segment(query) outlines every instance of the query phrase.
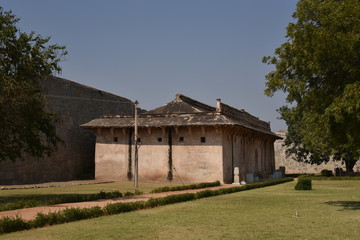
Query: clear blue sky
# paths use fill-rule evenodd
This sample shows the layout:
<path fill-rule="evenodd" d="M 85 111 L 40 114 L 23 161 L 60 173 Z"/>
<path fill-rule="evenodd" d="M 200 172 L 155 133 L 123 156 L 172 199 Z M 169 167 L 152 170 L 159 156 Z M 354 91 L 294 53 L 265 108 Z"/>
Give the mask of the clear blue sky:
<path fill-rule="evenodd" d="M 140 107 L 149 110 L 165 104 L 174 99 L 176 93 L 181 93 L 215 107 L 217 98 L 221 98 L 223 102 L 236 108 L 243 109 L 265 121 L 270 121 L 273 131 L 286 128 L 285 122 L 277 119 L 278 115 L 276 109 L 285 104 L 284 94 L 280 93 L 271 98 L 264 96 L 265 74 L 272 70 L 274 66 L 267 66 L 261 62 L 263 56 L 273 55 L 275 49 L 285 42 L 285 27 L 293 20 L 291 16 L 296 6 L 296 0 L 82 0 L 64 0 L 60 1 L 44 0 L 0 0 L 0 5 L 6 10 L 11 9 L 21 20 L 18 26 L 25 32 L 33 31 L 44 36 L 50 36 L 53 43 L 65 45 L 69 53 L 61 64 L 63 71 L 61 77 L 87 85 L 140 102 Z"/>

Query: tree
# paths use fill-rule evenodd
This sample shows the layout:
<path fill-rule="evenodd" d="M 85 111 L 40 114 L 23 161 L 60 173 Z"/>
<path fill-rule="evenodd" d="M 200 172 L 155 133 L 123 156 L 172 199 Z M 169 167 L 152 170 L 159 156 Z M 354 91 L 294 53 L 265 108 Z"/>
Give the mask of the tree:
<path fill-rule="evenodd" d="M 289 148 L 287 154 L 295 154 L 297 160 L 318 164 L 329 161 L 330 158 L 345 162 L 347 172 L 352 172 L 354 166 L 360 155 L 360 0 L 300 0 L 297 4 L 297 8 L 293 16 L 296 21 L 287 25 L 287 41 L 275 50 L 275 57 L 264 57 L 263 62 L 275 65 L 275 70 L 266 75 L 266 86 L 265 95 L 272 96 L 277 90 L 287 93 L 286 101 L 291 105 L 282 107 L 278 110 L 281 116 L 286 122 L 288 126 L 288 132 L 285 143 Z"/>
<path fill-rule="evenodd" d="M 56 120 L 56 116 L 52 113 L 47 112 L 39 81 L 41 79 L 45 80 L 50 79 L 53 73 L 62 71 L 58 64 L 62 56 L 66 55 L 65 47 L 56 45 L 46 45 L 51 38 L 45 38 L 32 32 L 28 34 L 20 31 L 16 24 L 19 20 L 11 11 L 4 11 L 0 5 L 0 161 L 8 159 L 15 160 L 22 157 L 25 154 L 35 157 L 41 157 L 45 155 L 49 155 L 55 150 L 57 145 L 61 140 L 56 134 L 55 124 Z"/>

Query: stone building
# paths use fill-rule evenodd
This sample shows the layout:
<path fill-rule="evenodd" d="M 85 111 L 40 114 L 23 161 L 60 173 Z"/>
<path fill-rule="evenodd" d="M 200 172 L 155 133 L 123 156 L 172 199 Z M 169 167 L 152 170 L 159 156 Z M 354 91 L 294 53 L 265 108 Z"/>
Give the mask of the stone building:
<path fill-rule="evenodd" d="M 133 103 L 128 99 L 86 86 L 67 80 L 59 78 L 53 78 L 53 79 L 41 82 L 49 112 L 55 112 L 59 120 L 58 124 L 56 125 L 57 133 L 65 143 L 59 146 L 58 150 L 53 156 L 40 159 L 35 159 L 28 157 L 23 161 L 19 160 L 15 162 L 7 161 L 0 163 L 0 184 L 18 184 L 42 182 L 55 181 L 64 181 L 68 180 L 94 177 L 94 157 L 95 135 L 91 132 L 80 128 L 79 126 L 93 119 L 106 114 L 130 114 L 134 111 Z"/>
<path fill-rule="evenodd" d="M 281 166 L 285 166 L 285 174 L 319 174 L 324 169 L 331 170 L 335 175 L 335 168 L 342 168 L 345 172 L 346 168 L 345 165 L 340 161 L 329 161 L 327 164 L 323 163 L 319 165 L 313 164 L 315 165 L 308 164 L 303 162 L 299 162 L 294 159 L 294 156 L 286 156 L 286 148 L 284 145 L 284 140 L 286 136 L 287 131 L 280 131 L 275 133 L 283 139 L 278 139 L 274 144 L 275 150 L 275 164 L 276 168 L 280 168 Z M 353 167 L 354 172 L 360 172 L 360 161 Z"/>
<path fill-rule="evenodd" d="M 216 108 L 204 104 L 183 95 L 178 94 L 175 100 L 163 106 L 139 115 L 138 122 L 138 141 L 140 145 L 138 149 L 139 180 L 155 180 L 159 181 L 172 180 L 180 180 L 184 182 L 198 182 L 219 180 L 225 183 L 232 183 L 234 178 L 234 167 L 240 167 L 240 180 L 246 180 L 246 174 L 251 173 L 260 179 L 269 178 L 275 169 L 274 148 L 273 142 L 280 137 L 271 132 L 269 123 L 262 121 L 243 110 L 239 110 L 224 104 L 218 99 Z M 134 126 L 134 115 L 112 115 L 95 119 L 83 125 L 82 128 L 95 130 L 96 134 L 95 167 L 95 179 L 131 180 L 133 174 L 134 150 L 133 142 Z"/>

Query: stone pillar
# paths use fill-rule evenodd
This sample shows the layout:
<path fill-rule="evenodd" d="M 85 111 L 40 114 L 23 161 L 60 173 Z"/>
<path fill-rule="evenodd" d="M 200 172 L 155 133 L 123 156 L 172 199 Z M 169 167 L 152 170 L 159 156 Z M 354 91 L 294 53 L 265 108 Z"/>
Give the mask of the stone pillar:
<path fill-rule="evenodd" d="M 234 170 L 234 180 L 233 184 L 240 184 L 240 178 L 239 171 L 240 173 L 239 168 L 240 167 L 235 167 Z"/>

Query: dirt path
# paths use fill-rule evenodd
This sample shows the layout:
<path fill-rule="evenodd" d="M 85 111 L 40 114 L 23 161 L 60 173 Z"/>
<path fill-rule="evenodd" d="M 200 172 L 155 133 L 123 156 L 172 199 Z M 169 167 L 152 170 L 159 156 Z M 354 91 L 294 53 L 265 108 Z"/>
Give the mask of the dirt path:
<path fill-rule="evenodd" d="M 199 189 L 189 190 L 169 192 L 158 193 L 139 195 L 132 196 L 113 199 L 100 200 L 85 202 L 71 203 L 67 203 L 48 206 L 29 208 L 20 209 L 0 212 L 0 218 L 7 216 L 10 217 L 14 217 L 18 216 L 25 220 L 33 220 L 39 212 L 46 214 L 50 212 L 55 212 L 63 210 L 67 208 L 87 208 L 96 206 L 103 207 L 110 203 L 126 202 L 145 201 L 151 198 L 161 197 L 178 194 L 187 193 L 194 193 L 208 189 L 213 190 L 224 188 L 234 187 L 235 186 L 230 184 L 226 185 L 227 184 L 216 187 L 205 188 Z"/>

